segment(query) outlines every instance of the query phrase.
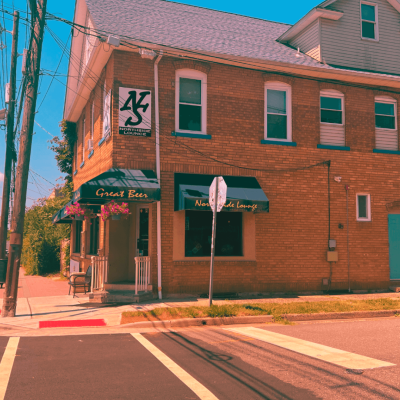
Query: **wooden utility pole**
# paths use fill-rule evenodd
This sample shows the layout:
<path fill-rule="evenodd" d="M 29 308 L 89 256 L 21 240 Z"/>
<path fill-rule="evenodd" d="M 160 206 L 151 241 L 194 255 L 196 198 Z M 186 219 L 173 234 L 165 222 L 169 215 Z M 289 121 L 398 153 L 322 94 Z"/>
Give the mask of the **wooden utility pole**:
<path fill-rule="evenodd" d="M 1 317 L 14 317 L 16 309 L 19 271 L 22 246 L 26 198 L 34 122 L 39 78 L 41 54 L 43 40 L 47 0 L 37 0 L 36 10 L 32 10 L 32 25 L 33 29 L 29 52 L 27 59 L 27 82 L 25 95 L 26 95 L 20 139 L 19 153 L 15 186 L 15 194 L 14 207 L 11 226 L 10 248 L 5 289 Z"/>
<path fill-rule="evenodd" d="M 14 16 L 12 48 L 11 59 L 10 84 L 9 89 L 9 103 L 7 117 L 7 125 L 6 148 L 4 174 L 1 215 L 0 220 L 0 259 L 5 259 L 9 212 L 9 206 L 11 182 L 12 165 L 12 161 L 16 159 L 14 147 L 14 122 L 15 108 L 16 86 L 16 72 L 18 52 L 18 36 L 19 12 L 15 10 Z"/>

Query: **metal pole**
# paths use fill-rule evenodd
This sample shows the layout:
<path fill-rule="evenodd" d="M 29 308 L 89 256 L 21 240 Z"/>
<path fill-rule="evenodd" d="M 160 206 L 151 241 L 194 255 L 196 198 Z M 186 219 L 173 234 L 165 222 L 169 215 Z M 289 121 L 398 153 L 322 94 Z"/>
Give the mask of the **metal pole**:
<path fill-rule="evenodd" d="M 17 170 L 17 175 L 15 185 L 15 197 L 11 228 L 10 245 L 10 255 L 8 261 L 7 275 L 1 317 L 14 317 L 15 315 L 17 301 L 18 279 L 22 247 L 26 197 L 32 142 L 39 76 L 42 45 L 43 41 L 45 20 L 47 0 L 38 0 L 36 9 L 32 16 L 32 23 L 33 29 L 28 60 L 29 60 L 25 103 L 20 140 L 20 145 Z"/>
<path fill-rule="evenodd" d="M 209 295 L 209 307 L 213 306 L 212 305 L 213 293 L 213 273 L 214 265 L 215 245 L 216 229 L 217 217 L 218 195 L 218 189 L 219 177 L 217 177 L 216 180 L 215 196 L 214 203 L 213 217 L 212 232 L 211 254 L 210 271 Z"/>
<path fill-rule="evenodd" d="M 1 215 L 0 220 L 0 259 L 5 259 L 9 216 L 9 207 L 11 182 L 12 168 L 12 162 L 16 157 L 14 147 L 14 120 L 15 112 L 16 80 L 17 54 L 18 39 L 19 11 L 15 11 L 14 14 L 13 34 L 11 61 L 9 96 L 9 104 L 7 116 L 7 127 L 6 148 L 4 174 Z"/>
<path fill-rule="evenodd" d="M 346 192 L 346 202 L 347 222 L 347 252 L 348 272 L 348 287 L 349 293 L 351 292 L 350 283 L 350 260 L 349 241 L 349 220 L 348 201 L 348 196 L 349 186 L 347 185 L 345 186 Z"/>

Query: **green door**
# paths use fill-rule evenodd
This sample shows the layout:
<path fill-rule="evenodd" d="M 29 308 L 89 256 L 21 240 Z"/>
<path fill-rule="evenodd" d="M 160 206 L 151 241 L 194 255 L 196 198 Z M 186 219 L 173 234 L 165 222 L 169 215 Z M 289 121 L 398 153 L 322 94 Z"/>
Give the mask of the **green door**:
<path fill-rule="evenodd" d="M 400 214 L 389 214 L 388 216 L 389 230 L 389 250 L 390 272 L 390 279 L 396 280 L 399 279 L 400 281 Z"/>

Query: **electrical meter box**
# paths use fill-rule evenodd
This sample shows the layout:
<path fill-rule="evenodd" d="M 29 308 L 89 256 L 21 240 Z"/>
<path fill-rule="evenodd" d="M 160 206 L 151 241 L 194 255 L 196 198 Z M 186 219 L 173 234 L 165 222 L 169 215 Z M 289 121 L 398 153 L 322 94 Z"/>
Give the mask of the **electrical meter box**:
<path fill-rule="evenodd" d="M 337 262 L 338 260 L 338 252 L 336 251 L 327 251 L 327 261 L 330 262 Z"/>

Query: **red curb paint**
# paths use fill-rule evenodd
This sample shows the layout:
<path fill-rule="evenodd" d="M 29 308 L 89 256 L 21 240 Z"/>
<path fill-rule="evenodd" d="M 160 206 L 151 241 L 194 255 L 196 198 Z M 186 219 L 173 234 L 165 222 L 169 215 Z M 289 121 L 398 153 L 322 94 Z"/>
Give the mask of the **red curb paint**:
<path fill-rule="evenodd" d="M 93 319 L 89 320 L 74 320 L 52 321 L 39 321 L 39 328 L 43 328 L 74 327 L 91 327 L 106 326 L 104 319 Z"/>

